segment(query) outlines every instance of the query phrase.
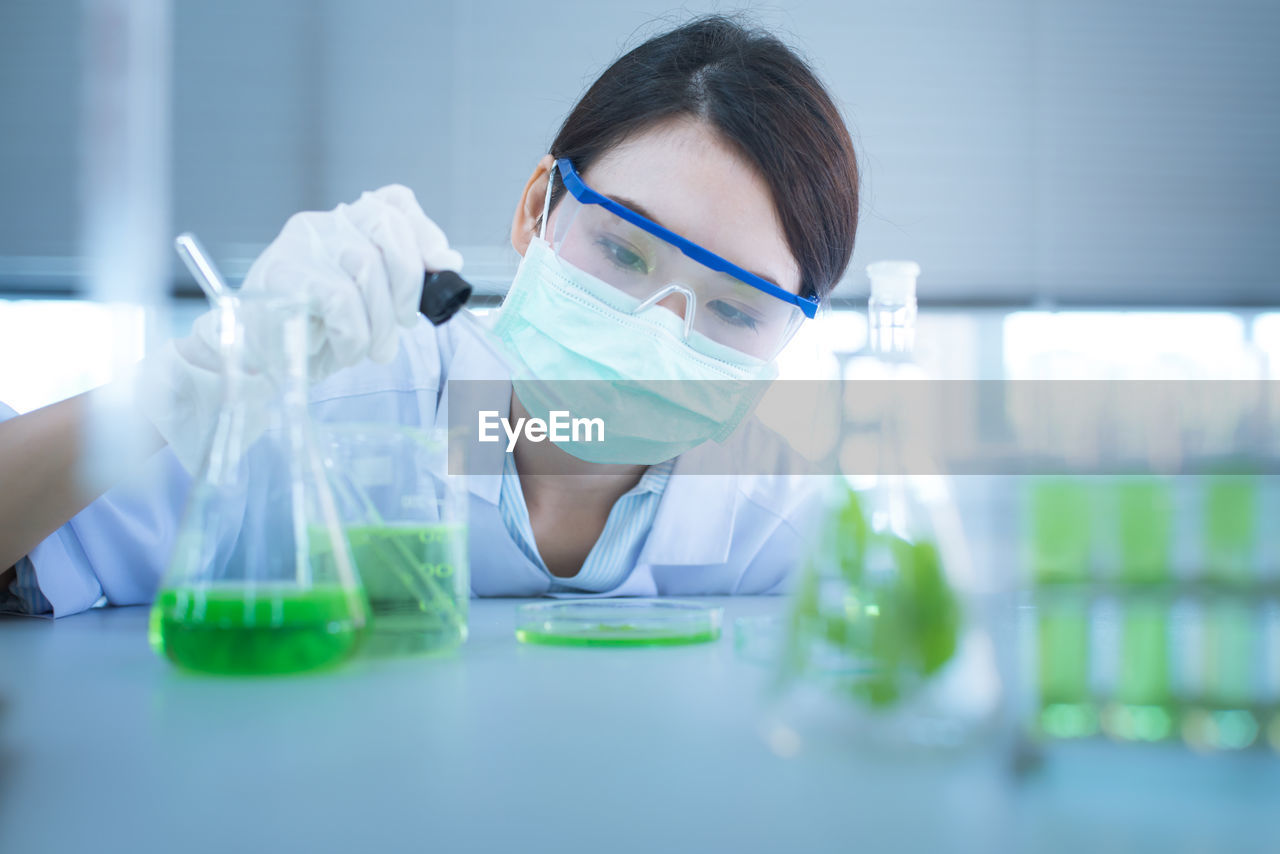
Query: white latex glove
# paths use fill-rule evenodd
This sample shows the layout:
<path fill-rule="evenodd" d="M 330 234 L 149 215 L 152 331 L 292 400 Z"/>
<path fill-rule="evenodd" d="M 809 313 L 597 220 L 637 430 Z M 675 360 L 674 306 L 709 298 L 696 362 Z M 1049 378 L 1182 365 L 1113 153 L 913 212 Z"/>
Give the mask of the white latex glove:
<path fill-rule="evenodd" d="M 329 211 L 296 213 L 251 267 L 241 290 L 302 295 L 308 303 L 308 373 L 312 383 L 368 358 L 385 363 L 396 357 L 400 327 L 411 327 L 417 321 L 424 271 L 461 270 L 461 254 L 449 248 L 443 231 L 423 213 L 410 189 L 391 184 Z M 189 336 L 166 344 L 142 364 L 137 387 L 139 405 L 189 472 L 195 471 L 205 453 L 221 401 L 218 310 L 212 309 L 197 319 Z M 246 441 L 251 441 L 265 425 L 259 416 L 280 388 L 274 379 L 253 373 L 256 367 L 250 357 L 241 391 L 246 404 Z M 245 353 L 256 351 L 252 335 L 272 332 L 250 322 L 246 332 Z"/>
<path fill-rule="evenodd" d="M 399 340 L 397 326 L 410 327 L 416 324 L 424 271 L 460 270 L 463 258 L 448 245 L 444 232 L 422 212 L 411 190 L 397 184 L 364 194 L 352 205 L 341 205 L 329 212 L 304 212 L 292 216 L 280 234 L 251 267 L 242 289 L 307 294 L 311 303 L 309 376 L 313 382 L 369 357 L 385 364 L 395 357 Z"/>

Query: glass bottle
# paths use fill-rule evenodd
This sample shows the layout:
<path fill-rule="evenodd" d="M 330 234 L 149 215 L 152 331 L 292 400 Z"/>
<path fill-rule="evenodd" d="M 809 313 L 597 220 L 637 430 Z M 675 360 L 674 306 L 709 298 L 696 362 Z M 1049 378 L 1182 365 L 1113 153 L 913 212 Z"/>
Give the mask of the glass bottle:
<path fill-rule="evenodd" d="M 839 454 L 814 547 L 799 577 L 793 596 L 779 675 L 778 719 L 784 743 L 804 741 L 806 727 L 816 738 L 838 738 L 889 747 L 955 747 L 970 743 L 989 727 L 999 711 L 1001 689 L 993 645 L 973 603 L 972 567 L 955 508 L 943 479 L 911 472 L 907 465 L 907 423 L 897 416 L 892 385 L 882 395 L 862 380 L 896 383 L 927 378 L 913 360 L 916 310 L 915 279 L 919 269 L 914 263 L 882 262 L 867 268 L 872 280 L 868 349 L 844 360 Z M 870 398 L 887 401 L 882 405 L 867 404 Z"/>
<path fill-rule="evenodd" d="M 216 310 L 221 353 L 222 402 L 204 460 L 195 477 L 171 560 L 151 612 L 150 638 L 153 649 L 185 669 L 232 674 L 285 673 L 323 668 L 344 660 L 356 649 L 367 621 L 368 606 L 343 533 L 307 412 L 307 318 L 305 301 L 296 297 L 239 293 L 221 300 Z"/>

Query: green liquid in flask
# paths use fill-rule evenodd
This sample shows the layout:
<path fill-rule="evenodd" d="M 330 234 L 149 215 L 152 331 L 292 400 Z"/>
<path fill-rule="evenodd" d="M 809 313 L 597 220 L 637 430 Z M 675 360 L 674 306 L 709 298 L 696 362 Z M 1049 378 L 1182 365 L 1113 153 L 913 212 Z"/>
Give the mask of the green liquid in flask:
<path fill-rule="evenodd" d="M 304 589 L 261 586 L 250 587 L 204 587 L 161 590 L 151 610 L 150 639 L 154 649 L 184 669 L 223 674 L 277 674 L 312 670 L 340 663 L 354 650 L 362 634 L 360 592 L 334 586 Z"/>
<path fill-rule="evenodd" d="M 362 653 L 372 656 L 406 655 L 447 650 L 460 645 L 466 637 L 469 584 L 466 560 L 466 527 L 460 524 L 438 523 L 421 525 L 378 525 L 346 527 L 345 531 L 369 601 L 372 618 L 371 630 Z"/>

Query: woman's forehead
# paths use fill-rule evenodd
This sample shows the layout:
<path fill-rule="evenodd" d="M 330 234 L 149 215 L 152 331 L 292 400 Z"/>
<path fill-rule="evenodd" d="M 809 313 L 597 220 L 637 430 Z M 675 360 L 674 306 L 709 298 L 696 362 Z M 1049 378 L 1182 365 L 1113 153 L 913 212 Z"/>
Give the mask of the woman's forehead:
<path fill-rule="evenodd" d="M 686 120 L 662 125 L 613 147 L 594 162 L 582 177 L 596 191 L 638 209 L 656 222 L 738 265 L 794 293 L 799 291 L 799 270 L 789 248 L 766 183 L 742 157 L 716 137 L 706 125 Z"/>

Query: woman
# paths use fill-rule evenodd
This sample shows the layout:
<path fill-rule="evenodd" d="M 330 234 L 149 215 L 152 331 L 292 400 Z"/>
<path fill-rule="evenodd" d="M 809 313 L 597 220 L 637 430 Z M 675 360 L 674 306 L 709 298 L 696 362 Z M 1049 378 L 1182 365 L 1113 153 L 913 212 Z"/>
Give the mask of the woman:
<path fill-rule="evenodd" d="M 638 46 L 607 69 L 576 105 L 525 185 L 514 213 L 511 242 L 524 259 L 492 333 L 508 356 L 500 361 L 474 328 L 454 322 L 435 329 L 416 314 L 423 270 L 458 269 L 462 261 L 406 188 L 389 186 L 328 212 L 297 214 L 252 267 L 243 288 L 306 292 L 311 301 L 313 413 L 318 420 L 383 420 L 426 425 L 447 417 L 447 380 L 518 380 L 501 407 L 510 420 L 544 414 L 555 401 L 519 378 L 598 376 L 705 380 L 707 390 L 770 377 L 774 356 L 841 276 L 852 252 L 857 222 L 858 176 L 851 140 L 837 110 L 808 67 L 781 42 L 718 16 L 696 20 Z M 470 510 L 473 594 L 725 594 L 769 591 L 780 584 L 800 548 L 800 494 L 784 480 L 680 476 L 698 470 L 747 411 L 739 399 L 682 401 L 661 398 L 659 427 L 594 447 L 522 442 L 503 460 L 505 478 L 475 478 Z M 77 484 L 80 430 L 95 392 L 0 423 L 0 567 L 10 567 L 0 583 L 10 609 L 67 615 L 99 603 L 126 604 L 150 601 L 164 568 L 187 486 L 217 407 L 215 318 L 210 314 L 143 364 L 141 432 L 155 453 L 145 466 L 160 472 L 162 487 L 117 487 L 98 499 Z"/>

